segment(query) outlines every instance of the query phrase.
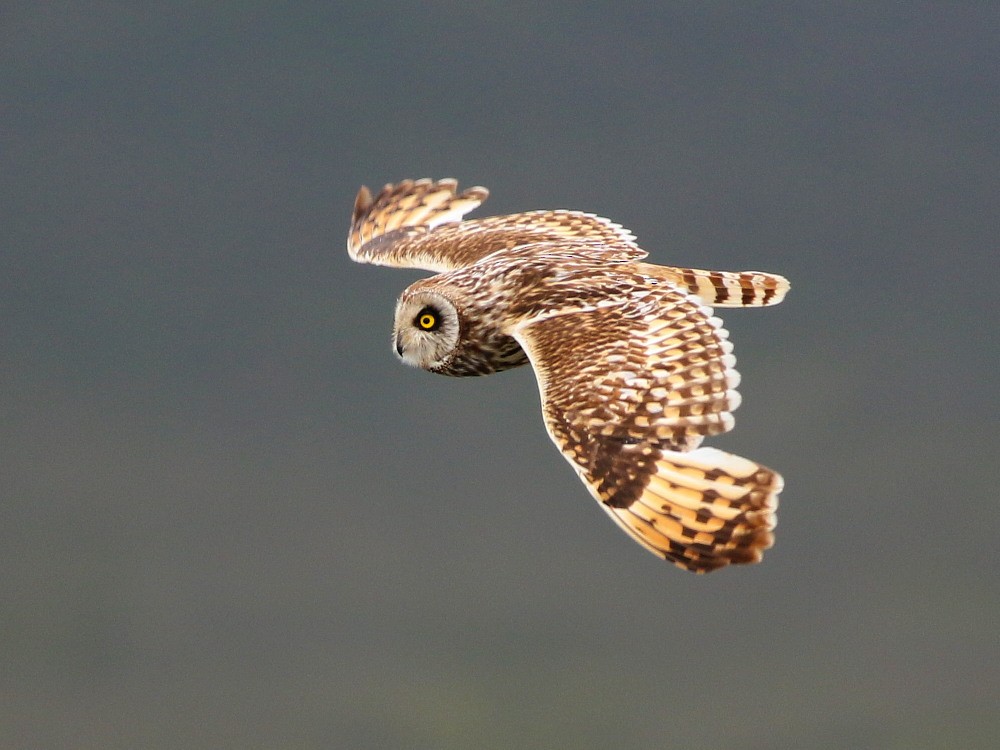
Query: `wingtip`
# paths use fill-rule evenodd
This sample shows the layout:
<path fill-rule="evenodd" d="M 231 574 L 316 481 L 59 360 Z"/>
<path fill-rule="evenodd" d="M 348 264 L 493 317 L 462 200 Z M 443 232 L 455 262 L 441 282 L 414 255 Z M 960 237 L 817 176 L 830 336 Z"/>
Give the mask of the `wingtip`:
<path fill-rule="evenodd" d="M 632 538 L 658 556 L 684 569 L 697 573 L 705 573 L 735 564 L 753 564 L 762 561 L 765 551 L 773 547 L 778 495 L 782 487 L 781 477 L 774 471 L 749 460 L 711 448 L 700 448 L 686 453 L 663 452 L 642 494 L 630 506 L 614 507 L 605 503 L 605 509 Z"/>
<path fill-rule="evenodd" d="M 371 207 L 373 200 L 371 192 L 367 186 L 362 185 L 357 194 L 354 205 L 352 217 L 352 223 L 356 223 L 368 210 Z"/>
<path fill-rule="evenodd" d="M 483 186 L 476 185 L 468 188 L 463 192 L 463 196 L 483 202 L 488 198 L 490 193 L 489 189 Z"/>

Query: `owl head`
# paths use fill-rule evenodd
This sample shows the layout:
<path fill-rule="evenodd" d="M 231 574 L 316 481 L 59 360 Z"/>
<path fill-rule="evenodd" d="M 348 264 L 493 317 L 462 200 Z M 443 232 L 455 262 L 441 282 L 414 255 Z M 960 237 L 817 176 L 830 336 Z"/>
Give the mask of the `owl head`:
<path fill-rule="evenodd" d="M 432 371 L 447 370 L 450 362 L 457 352 L 461 333 L 458 309 L 448 298 L 439 293 L 425 290 L 413 291 L 408 290 L 399 301 L 396 308 L 393 337 L 396 352 L 406 364 Z"/>

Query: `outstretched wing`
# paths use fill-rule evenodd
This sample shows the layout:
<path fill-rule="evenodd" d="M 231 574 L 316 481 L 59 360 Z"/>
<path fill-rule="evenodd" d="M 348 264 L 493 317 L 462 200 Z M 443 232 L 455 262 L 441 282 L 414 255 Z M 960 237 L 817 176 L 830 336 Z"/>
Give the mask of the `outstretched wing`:
<path fill-rule="evenodd" d="M 348 244 L 349 256 L 357 262 L 399 267 L 412 267 L 442 272 L 468 266 L 497 251 L 537 242 L 583 239 L 603 244 L 610 258 L 636 260 L 646 257 L 646 253 L 635 245 L 634 236 L 620 225 L 592 214 L 566 210 L 536 211 L 465 221 L 459 221 L 468 212 L 482 203 L 488 195 L 486 188 L 472 187 L 458 194 L 456 181 L 451 179 L 436 181 L 421 179 L 386 186 L 374 199 L 366 188 L 362 187 L 356 200 Z"/>
<path fill-rule="evenodd" d="M 631 295 L 603 306 L 556 309 L 527 321 L 511 331 L 531 360 L 540 388 L 544 419 L 549 435 L 608 514 L 642 546 L 687 570 L 706 572 L 733 563 L 757 562 L 773 542 L 774 513 L 783 480 L 774 471 L 715 449 L 697 448 L 703 436 L 724 432 L 733 426 L 732 410 L 738 406 L 738 378 L 726 333 L 709 309 L 677 287 L 663 282 L 635 289 Z"/>

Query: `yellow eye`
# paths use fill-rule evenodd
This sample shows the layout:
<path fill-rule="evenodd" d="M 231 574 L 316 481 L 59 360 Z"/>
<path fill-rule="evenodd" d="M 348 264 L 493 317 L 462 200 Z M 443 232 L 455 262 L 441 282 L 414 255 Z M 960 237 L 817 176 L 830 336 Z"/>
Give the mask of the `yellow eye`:
<path fill-rule="evenodd" d="M 423 308 L 414 320 L 419 328 L 425 331 L 431 331 L 436 330 L 439 326 L 439 320 L 437 314 L 429 308 Z"/>

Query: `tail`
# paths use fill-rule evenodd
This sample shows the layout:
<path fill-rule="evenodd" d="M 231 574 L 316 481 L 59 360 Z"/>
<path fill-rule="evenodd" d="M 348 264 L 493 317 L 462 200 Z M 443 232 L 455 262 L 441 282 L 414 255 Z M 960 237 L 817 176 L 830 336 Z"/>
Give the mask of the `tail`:
<path fill-rule="evenodd" d="M 625 508 L 602 503 L 603 507 L 626 532 L 647 549 L 680 567 L 698 573 L 708 572 L 732 564 L 756 563 L 762 559 L 763 552 L 773 546 L 778 497 L 784 483 L 780 475 L 751 461 L 716 449 L 703 447 L 686 453 L 662 451 L 640 497 Z"/>
<path fill-rule="evenodd" d="M 657 266 L 650 264 L 644 264 L 644 270 L 654 269 L 652 275 L 667 279 L 702 299 L 706 305 L 721 307 L 770 306 L 781 302 L 790 288 L 788 280 L 777 274 L 753 271 L 731 272 Z"/>
<path fill-rule="evenodd" d="M 471 187 L 457 194 L 457 181 L 453 179 L 443 179 L 436 182 L 426 178 L 417 180 L 404 180 L 395 184 L 388 184 L 373 198 L 367 187 L 362 186 L 357 195 L 353 211 L 351 228 L 348 239 L 350 257 L 355 258 L 358 249 L 367 241 L 401 227 L 423 226 L 429 228 L 448 222 L 460 220 L 465 214 L 477 207 L 488 197 L 488 190 L 483 187 Z"/>

